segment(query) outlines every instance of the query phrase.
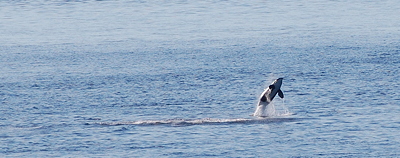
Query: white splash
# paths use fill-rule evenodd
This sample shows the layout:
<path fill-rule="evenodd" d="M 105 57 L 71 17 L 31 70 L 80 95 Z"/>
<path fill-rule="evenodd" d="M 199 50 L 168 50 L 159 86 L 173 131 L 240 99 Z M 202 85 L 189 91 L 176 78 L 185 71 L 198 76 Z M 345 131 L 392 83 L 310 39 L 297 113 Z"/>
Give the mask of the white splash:
<path fill-rule="evenodd" d="M 265 106 L 257 106 L 257 108 L 253 115 L 253 116 L 264 117 L 270 117 L 283 116 L 287 116 L 292 114 L 287 107 L 284 102 L 284 99 L 280 99 L 282 100 L 282 103 L 277 104 L 277 106 L 276 107 L 274 102 L 272 102 Z"/>

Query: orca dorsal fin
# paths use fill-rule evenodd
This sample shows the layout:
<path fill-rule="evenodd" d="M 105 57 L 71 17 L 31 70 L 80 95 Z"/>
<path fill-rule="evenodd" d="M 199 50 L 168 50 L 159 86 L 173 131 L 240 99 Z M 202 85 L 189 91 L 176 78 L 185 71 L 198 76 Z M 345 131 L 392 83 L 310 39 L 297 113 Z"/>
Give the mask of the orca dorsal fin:
<path fill-rule="evenodd" d="M 280 98 L 284 98 L 284 96 L 283 92 L 279 89 L 278 91 L 278 95 Z"/>

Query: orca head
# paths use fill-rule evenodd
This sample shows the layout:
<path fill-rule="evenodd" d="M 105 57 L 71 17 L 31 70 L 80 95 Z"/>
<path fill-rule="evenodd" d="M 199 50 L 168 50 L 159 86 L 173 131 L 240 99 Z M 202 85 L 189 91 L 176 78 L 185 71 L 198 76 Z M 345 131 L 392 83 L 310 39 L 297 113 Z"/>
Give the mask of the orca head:
<path fill-rule="evenodd" d="M 271 85 L 272 85 L 276 86 L 273 88 L 280 88 L 282 84 L 283 78 L 279 78 L 275 80 Z"/>
<path fill-rule="evenodd" d="M 280 78 L 276 79 L 274 83 L 281 82 L 282 82 L 283 78 Z"/>

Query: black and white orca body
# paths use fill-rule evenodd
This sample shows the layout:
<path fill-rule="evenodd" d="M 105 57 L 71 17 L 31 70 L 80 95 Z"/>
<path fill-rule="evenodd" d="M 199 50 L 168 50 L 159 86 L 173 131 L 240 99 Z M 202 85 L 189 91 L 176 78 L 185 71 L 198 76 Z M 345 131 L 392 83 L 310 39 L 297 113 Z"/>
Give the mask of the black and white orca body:
<path fill-rule="evenodd" d="M 271 109 L 267 109 L 266 111 L 267 106 L 272 102 L 277 93 L 280 98 L 284 98 L 283 92 L 282 92 L 280 88 L 281 88 L 283 78 L 278 78 L 267 88 L 264 91 L 261 95 L 258 102 L 257 106 L 257 110 L 255 111 L 254 116 L 267 116 L 271 115 L 275 112 L 273 106 Z"/>
<path fill-rule="evenodd" d="M 267 105 L 273 100 L 277 93 L 279 97 L 284 98 L 283 92 L 280 90 L 282 83 L 283 78 L 278 78 L 266 89 L 264 91 L 261 95 L 259 99 L 258 106 Z"/>

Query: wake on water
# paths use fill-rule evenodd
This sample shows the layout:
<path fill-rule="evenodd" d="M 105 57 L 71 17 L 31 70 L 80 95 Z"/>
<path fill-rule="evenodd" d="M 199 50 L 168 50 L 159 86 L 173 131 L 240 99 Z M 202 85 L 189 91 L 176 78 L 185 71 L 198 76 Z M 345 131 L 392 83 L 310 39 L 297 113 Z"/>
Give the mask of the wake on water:
<path fill-rule="evenodd" d="M 109 126 L 128 125 L 142 125 L 144 126 L 149 125 L 147 126 L 156 125 L 163 125 L 180 126 L 201 125 L 212 125 L 233 124 L 266 124 L 271 123 L 290 122 L 295 121 L 301 119 L 299 118 L 283 118 L 278 117 L 274 118 L 265 118 L 259 117 L 261 118 L 249 119 L 242 118 L 234 119 L 219 119 L 215 118 L 193 119 L 178 119 L 156 120 L 146 120 L 142 121 L 122 122 L 99 122 L 94 124 L 96 124 Z"/>
<path fill-rule="evenodd" d="M 94 124 L 113 126 L 122 125 L 165 125 L 178 126 L 201 125 L 208 125 L 231 124 L 265 124 L 277 122 L 288 122 L 292 121 L 299 120 L 299 118 L 286 118 L 285 116 L 293 115 L 293 113 L 290 113 L 288 109 L 284 104 L 280 105 L 280 104 L 276 107 L 274 103 L 271 103 L 264 109 L 257 107 L 256 112 L 251 116 L 256 116 L 256 118 L 238 118 L 226 119 L 214 118 L 192 119 L 177 119 L 155 120 L 144 120 L 140 121 L 120 122 L 99 122 Z"/>

